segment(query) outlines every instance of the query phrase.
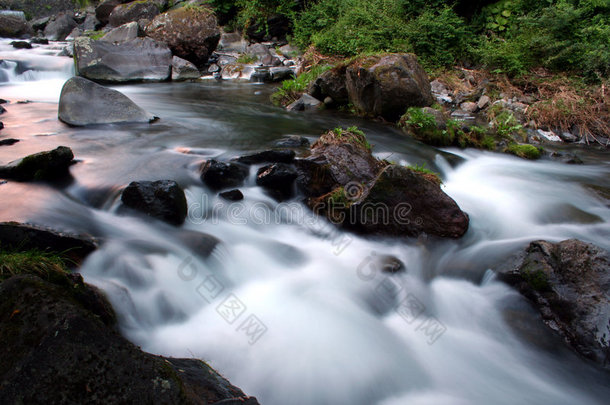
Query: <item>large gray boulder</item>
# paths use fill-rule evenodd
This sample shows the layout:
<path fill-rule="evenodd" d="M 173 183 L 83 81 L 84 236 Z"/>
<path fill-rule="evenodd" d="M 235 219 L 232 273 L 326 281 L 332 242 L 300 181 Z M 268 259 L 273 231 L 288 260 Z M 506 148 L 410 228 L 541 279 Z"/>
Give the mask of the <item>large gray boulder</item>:
<path fill-rule="evenodd" d="M 77 24 L 72 15 L 68 14 L 60 14 L 49 21 L 44 30 L 44 34 L 47 39 L 55 41 L 62 41 L 66 39 L 77 26 Z"/>
<path fill-rule="evenodd" d="M 112 43 L 117 42 L 123 42 L 134 39 L 138 38 L 140 35 L 140 28 L 138 22 L 131 22 L 118 27 L 113 29 L 104 35 L 100 40 Z"/>
<path fill-rule="evenodd" d="M 89 79 L 104 82 L 156 81 L 166 80 L 170 77 L 172 56 L 171 52 L 167 46 L 150 38 L 138 38 L 115 44 L 104 41 L 96 41 L 86 37 L 78 37 L 74 43 L 74 55 L 77 74 Z"/>
<path fill-rule="evenodd" d="M 58 117 L 64 123 L 75 126 L 84 126 L 94 124 L 103 124 L 133 122 L 140 122 L 147 123 L 153 121 L 155 117 L 138 106 L 126 96 L 115 90 L 104 87 L 82 77 L 73 77 L 64 84 L 60 96 Z"/>
<path fill-rule="evenodd" d="M 161 12 L 158 5 L 151 1 L 135 1 L 129 3 L 116 6 L 109 15 L 109 24 L 112 26 L 117 27 L 130 22 L 137 22 L 141 20 L 151 20 Z"/>
<path fill-rule="evenodd" d="M 411 54 L 390 54 L 386 55 L 364 56 L 353 61 L 346 67 L 346 86 L 350 102 L 362 113 L 374 116 L 380 116 L 389 121 L 397 121 L 405 112 L 408 107 L 423 107 L 431 105 L 434 101 L 431 91 L 429 79 L 425 71 L 419 64 L 415 55 Z"/>
<path fill-rule="evenodd" d="M 610 369 L 610 256 L 608 252 L 594 245 L 577 240 L 572 239 L 556 243 L 541 241 L 532 242 L 516 262 L 516 267 L 500 274 L 501 279 L 517 288 L 540 312 L 545 323 L 569 345 L 582 355 Z"/>
<path fill-rule="evenodd" d="M 204 65 L 217 46 L 220 38 L 220 30 L 215 14 L 207 8 L 202 6 L 191 5 L 191 6 L 174 9 L 155 17 L 145 29 L 146 35 L 158 41 L 165 42 L 176 56 L 189 61 L 200 67 Z"/>
<path fill-rule="evenodd" d="M 13 38 L 20 38 L 32 32 L 26 21 L 24 13 L 12 12 L 0 12 L 0 37 Z"/>

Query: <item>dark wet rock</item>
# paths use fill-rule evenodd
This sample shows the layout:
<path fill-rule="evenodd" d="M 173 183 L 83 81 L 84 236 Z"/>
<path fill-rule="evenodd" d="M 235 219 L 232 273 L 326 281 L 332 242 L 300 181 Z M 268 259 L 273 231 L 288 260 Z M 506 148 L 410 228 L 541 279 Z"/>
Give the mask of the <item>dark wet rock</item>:
<path fill-rule="evenodd" d="M 77 24 L 74 20 L 72 14 L 60 14 L 54 17 L 49 21 L 44 30 L 44 36 L 48 39 L 54 41 L 62 41 L 66 39 L 75 28 L 77 28 Z"/>
<path fill-rule="evenodd" d="M 187 201 L 183 190 L 175 181 L 169 180 L 161 180 L 157 181 L 150 181 L 132 182 L 128 186 L 122 193 L 121 200 L 124 205 L 130 208 L 144 213 L 147 215 L 174 225 L 179 225 L 183 223 L 187 214 Z"/>
<path fill-rule="evenodd" d="M 44 29 L 50 20 L 50 16 L 46 16 L 48 17 L 44 17 L 33 20 L 30 23 L 30 25 L 34 31 L 38 32 L 39 31 L 44 31 Z"/>
<path fill-rule="evenodd" d="M 464 235 L 468 229 L 469 223 L 468 216 L 462 211 L 454 200 L 442 191 L 438 182 L 408 168 L 395 165 L 386 166 L 368 190 L 364 192 L 362 197 L 351 203 L 348 208 L 351 223 L 346 223 L 347 227 L 364 233 L 399 236 L 417 236 L 423 234 L 453 238 L 458 238 Z"/>
<path fill-rule="evenodd" d="M 31 29 L 27 23 L 24 15 L 16 13 L 12 13 L 8 14 L 0 13 L 0 37 L 11 38 L 20 38 L 25 36 L 31 33 Z"/>
<path fill-rule="evenodd" d="M 8 139 L 4 139 L 0 140 L 0 146 L 9 146 L 14 144 L 20 141 L 19 139 L 9 138 Z M 3 125 L 0 121 L 0 129 L 4 128 L 3 127 Z"/>
<path fill-rule="evenodd" d="M 6 113 L 6 111 L 7 111 L 4 107 L 0 106 L 0 115 Z"/>
<path fill-rule="evenodd" d="M 583 356 L 607 367 L 610 365 L 610 257 L 606 251 L 594 245 L 573 239 L 555 243 L 540 241 L 532 242 L 521 257 L 516 262 L 516 268 L 498 275 L 501 279 L 517 288 L 540 312 L 545 323 L 563 338 L 565 342 Z"/>
<path fill-rule="evenodd" d="M 75 263 L 80 263 L 91 253 L 97 249 L 98 243 L 95 239 L 90 236 L 84 235 L 76 235 L 32 225 L 14 222 L 0 222 L 0 245 L 4 248 L 9 248 L 27 250 L 35 249 L 40 251 L 49 252 L 60 253 L 68 258 Z"/>
<path fill-rule="evenodd" d="M 258 66 L 254 68 L 254 72 L 250 75 L 250 81 L 258 83 L 269 82 L 271 79 L 271 75 L 268 67 L 266 66 Z"/>
<path fill-rule="evenodd" d="M 164 81 L 170 77 L 172 55 L 168 47 L 162 43 L 157 42 L 150 38 L 138 38 L 119 43 L 111 43 L 104 41 L 96 41 L 86 37 L 78 37 L 74 43 L 74 56 L 77 75 L 96 81 L 107 82 L 156 81 Z"/>
<path fill-rule="evenodd" d="M 310 144 L 309 140 L 305 137 L 296 135 L 288 135 L 280 139 L 275 142 L 275 146 L 280 147 L 289 148 L 293 148 L 308 147 Z"/>
<path fill-rule="evenodd" d="M 156 118 L 135 104 L 126 96 L 116 90 L 107 88 L 81 77 L 73 77 L 64 84 L 60 97 L 58 117 L 61 121 L 73 126 L 82 126 L 94 124 L 122 123 L 127 122 L 138 122 L 147 123 L 152 121 Z"/>
<path fill-rule="evenodd" d="M 149 403 L 186 404 L 221 403 L 226 400 L 257 404 L 255 399 L 247 396 L 203 362 L 195 359 L 177 359 L 160 357 L 143 352 L 118 333 L 114 314 L 107 301 L 99 291 L 83 282 L 79 275 L 69 275 L 53 282 L 29 275 L 11 277 L 0 284 L 0 335 L 4 349 L 0 353 L 0 402 L 8 404 L 19 403 L 43 403 L 62 403 L 66 404 Z"/>
<path fill-rule="evenodd" d="M 0 123 L 0 129 L 1 131 L 4 127 L 4 125 L 1 121 Z M 8 140 L 4 140 L 5 143 L 2 143 L 2 145 L 6 145 L 7 144 L 6 141 Z"/>
<path fill-rule="evenodd" d="M 339 131 L 335 130 L 327 132 L 313 145 L 310 156 L 296 161 L 299 173 L 298 186 L 309 198 L 306 203 L 315 212 L 325 216 L 334 223 L 360 233 L 393 236 L 418 236 L 422 234 L 456 238 L 463 236 L 468 228 L 469 221 L 467 216 L 450 197 L 440 189 L 440 180 L 434 175 L 420 173 L 406 167 L 391 165 L 372 156 L 370 146 L 360 131 L 344 130 Z"/>
<path fill-rule="evenodd" d="M 123 42 L 135 39 L 139 37 L 141 33 L 140 27 L 137 22 L 130 22 L 115 28 L 106 33 L 100 40 L 113 43 L 116 42 Z"/>
<path fill-rule="evenodd" d="M 108 18 L 108 22 L 112 27 L 117 27 L 130 22 L 137 22 L 141 20 L 151 20 L 160 13 L 158 5 L 151 1 L 136 1 L 125 4 L 121 4 L 114 7 Z"/>
<path fill-rule="evenodd" d="M 380 116 L 389 121 L 397 121 L 404 113 L 408 107 L 423 107 L 431 105 L 434 100 L 431 93 L 429 80 L 425 70 L 418 64 L 416 55 L 410 54 L 387 54 L 389 55 L 368 56 L 357 59 L 349 64 L 346 69 L 347 79 L 346 83 L 350 101 L 360 112 L 375 116 Z"/>
<path fill-rule="evenodd" d="M 289 105 L 285 108 L 289 111 L 306 111 L 318 109 L 322 103 L 317 99 L 313 97 L 308 94 L 303 94 L 300 98 Z"/>
<path fill-rule="evenodd" d="M 335 104 L 342 105 L 349 103 L 346 81 L 346 67 L 342 65 L 336 68 L 327 71 L 321 74 L 320 76 L 310 83 L 308 90 L 309 94 L 319 100 L 324 101 L 326 97 L 330 97 Z"/>
<path fill-rule="evenodd" d="M 242 192 L 238 189 L 234 189 L 232 190 L 231 190 L 219 193 L 219 196 L 226 200 L 233 201 L 238 201 L 243 200 L 244 196 Z"/>
<path fill-rule="evenodd" d="M 260 168 L 257 173 L 256 184 L 271 192 L 274 197 L 281 200 L 291 197 L 294 192 L 294 184 L 298 175 L 294 166 L 283 163 L 277 163 L 266 166 Z"/>
<path fill-rule="evenodd" d="M 74 156 L 70 148 L 64 146 L 60 146 L 53 150 L 41 152 L 34 154 L 12 162 L 5 166 L 0 167 L 0 177 L 20 181 L 43 180 L 58 180 L 69 176 L 69 168 L 73 163 Z"/>
<path fill-rule="evenodd" d="M 96 17 L 102 25 L 108 24 L 110 15 L 115 8 L 121 4 L 129 2 L 131 0 L 104 0 L 96 7 L 95 12 Z"/>
<path fill-rule="evenodd" d="M 239 163 L 233 163 L 221 162 L 214 160 L 209 160 L 201 166 L 201 180 L 212 189 L 216 190 L 240 186 L 247 177 L 249 173 L 248 167 Z"/>
<path fill-rule="evenodd" d="M 36 38 L 32 38 L 30 41 L 31 44 L 47 45 L 49 44 L 49 40 L 45 38 L 34 37 Z"/>
<path fill-rule="evenodd" d="M 338 187 L 343 186 L 350 182 L 367 183 L 375 179 L 385 165 L 373 157 L 370 150 L 366 146 L 366 140 L 364 136 L 346 131 L 339 138 L 333 131 L 329 131 L 318 139 L 311 147 L 311 155 L 304 159 L 300 159 L 296 161 L 299 172 L 299 177 L 298 181 L 299 187 L 307 196 L 314 197 L 329 193 Z"/>
<path fill-rule="evenodd" d="M 184 59 L 174 56 L 172 60 L 172 73 L 171 77 L 173 81 L 195 80 L 200 78 L 201 74 L 197 67 L 192 63 Z"/>
<path fill-rule="evenodd" d="M 220 29 L 215 15 L 208 8 L 200 6 L 189 6 L 168 11 L 155 17 L 145 28 L 146 35 L 158 41 L 166 43 L 174 55 L 191 62 L 200 67 L 204 65 L 217 46 L 220 38 Z"/>
<path fill-rule="evenodd" d="M 293 150 L 287 149 L 281 149 L 277 150 L 268 150 L 252 154 L 239 157 L 236 160 L 241 163 L 251 165 L 251 164 L 268 163 L 291 163 L 294 159 L 296 154 Z"/>
<path fill-rule="evenodd" d="M 16 49 L 32 49 L 32 46 L 30 42 L 24 41 L 13 41 L 9 44 L 11 45 Z"/>

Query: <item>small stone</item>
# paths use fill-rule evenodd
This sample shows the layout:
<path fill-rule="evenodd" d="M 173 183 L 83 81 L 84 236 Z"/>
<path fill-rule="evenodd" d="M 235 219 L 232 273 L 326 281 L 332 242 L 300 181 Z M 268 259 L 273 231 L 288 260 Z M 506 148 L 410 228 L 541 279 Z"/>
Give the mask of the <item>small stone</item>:
<path fill-rule="evenodd" d="M 9 138 L 7 139 L 0 140 L 0 146 L 9 146 L 14 144 L 20 141 L 19 139 Z M 2 124 L 0 121 L 0 129 L 2 128 Z"/>
<path fill-rule="evenodd" d="M 244 196 L 242 192 L 238 189 L 234 189 L 232 190 L 231 190 L 219 193 L 220 197 L 226 200 L 233 201 L 238 201 L 243 200 Z"/>
<path fill-rule="evenodd" d="M 464 102 L 460 104 L 460 108 L 464 111 L 470 113 L 474 113 L 478 108 L 477 103 L 471 102 Z"/>
<path fill-rule="evenodd" d="M 490 105 L 491 99 L 486 95 L 484 95 L 480 97 L 477 103 L 477 106 L 479 110 L 483 110 L 484 109 L 488 106 Z"/>
<path fill-rule="evenodd" d="M 303 147 L 307 147 L 311 144 L 308 139 L 302 136 L 294 135 L 288 135 L 283 138 L 275 142 L 275 146 L 281 147 L 294 148 Z"/>
<path fill-rule="evenodd" d="M 293 150 L 285 149 L 279 150 L 270 150 L 264 151 L 249 155 L 242 156 L 236 159 L 237 161 L 244 164 L 273 163 L 289 163 L 293 161 L 295 157 L 295 153 Z"/>
<path fill-rule="evenodd" d="M 303 94 L 300 98 L 286 107 L 287 111 L 303 111 L 314 110 L 318 108 L 322 103 L 318 100 L 308 94 Z"/>
<path fill-rule="evenodd" d="M 9 44 L 11 45 L 16 49 L 32 49 L 32 44 L 26 41 L 13 41 Z"/>
<path fill-rule="evenodd" d="M 248 167 L 238 163 L 221 162 L 214 160 L 209 160 L 201 167 L 201 180 L 212 189 L 217 190 L 224 188 L 235 187 L 241 185 L 248 175 L 249 173 Z"/>

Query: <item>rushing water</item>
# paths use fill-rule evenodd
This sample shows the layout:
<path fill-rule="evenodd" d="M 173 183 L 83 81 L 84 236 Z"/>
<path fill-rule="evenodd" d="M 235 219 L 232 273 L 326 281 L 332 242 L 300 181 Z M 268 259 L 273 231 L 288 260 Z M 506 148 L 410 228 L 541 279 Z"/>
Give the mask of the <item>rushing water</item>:
<path fill-rule="evenodd" d="M 0 186 L 0 220 L 22 220 L 102 237 L 104 245 L 87 259 L 80 270 L 87 281 L 103 288 L 117 310 L 123 334 L 147 351 L 171 356 L 202 358 L 263 404 L 604 404 L 610 394 L 610 376 L 580 359 L 552 336 L 526 301 L 510 288 L 494 280 L 490 269 L 505 265 L 511 254 L 536 239 L 556 241 L 574 237 L 610 249 L 610 209 L 588 186 L 610 187 L 610 161 L 604 152 L 576 150 L 588 164 L 573 166 L 543 160 L 536 162 L 480 151 L 438 150 L 413 142 L 391 127 L 330 113 L 291 114 L 268 103 L 271 86 L 229 82 L 171 83 L 116 87 L 162 120 L 153 124 L 71 128 L 57 121 L 57 103 L 62 83 L 71 75 L 71 59 L 52 56 L 58 50 L 43 46 L 29 51 L 13 51 L 4 40 L 0 44 L 1 71 L 8 81 L 0 84 L 0 98 L 10 99 L 0 137 L 21 139 L 16 145 L 0 147 L 0 162 L 5 163 L 30 153 L 65 145 L 71 147 L 79 161 L 72 169 L 74 181 L 61 187 L 9 182 Z M 311 215 L 298 201 L 278 204 L 254 185 L 253 177 L 242 189 L 245 201 L 229 206 L 201 183 L 196 172 L 201 162 L 212 157 L 227 158 L 268 147 L 287 134 L 304 135 L 313 140 L 328 127 L 359 125 L 367 134 L 377 155 L 404 164 L 424 163 L 442 174 L 445 189 L 471 217 L 471 228 L 460 241 L 363 238 L 336 229 Z M 180 229 L 118 212 L 120 190 L 132 180 L 175 179 L 186 188 L 190 208 L 188 220 Z M 210 234 L 222 241 L 208 258 L 180 241 L 185 229 Z M 390 254 L 405 262 L 408 271 L 389 276 L 381 272 L 374 259 Z"/>

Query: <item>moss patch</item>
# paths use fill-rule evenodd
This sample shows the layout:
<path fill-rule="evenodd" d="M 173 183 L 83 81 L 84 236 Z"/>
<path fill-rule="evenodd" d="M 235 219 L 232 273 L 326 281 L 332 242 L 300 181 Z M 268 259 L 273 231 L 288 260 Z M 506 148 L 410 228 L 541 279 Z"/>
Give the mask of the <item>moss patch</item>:
<path fill-rule="evenodd" d="M 19 275 L 28 274 L 37 276 L 46 281 L 56 282 L 65 278 L 68 273 L 66 262 L 60 255 L 44 252 L 37 250 L 18 251 L 6 250 L 0 250 L 0 282 L 15 275 Z"/>
<path fill-rule="evenodd" d="M 538 148 L 532 145 L 527 145 L 529 144 L 524 145 L 518 144 L 513 143 L 506 148 L 506 152 L 525 159 L 535 160 L 540 158 L 542 153 L 542 148 Z"/>

